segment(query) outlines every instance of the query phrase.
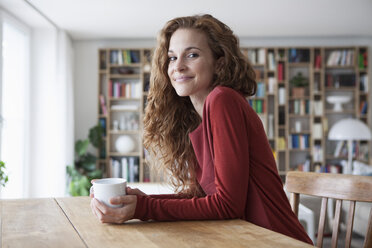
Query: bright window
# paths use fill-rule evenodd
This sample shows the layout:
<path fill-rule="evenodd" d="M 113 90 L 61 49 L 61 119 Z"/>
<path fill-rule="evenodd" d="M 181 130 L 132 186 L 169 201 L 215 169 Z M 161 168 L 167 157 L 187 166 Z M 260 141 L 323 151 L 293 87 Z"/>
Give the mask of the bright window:
<path fill-rule="evenodd" d="M 6 166 L 9 177 L 9 181 L 4 188 L 1 189 L 1 198 L 20 198 L 25 196 L 26 177 L 27 167 L 26 163 L 27 159 L 28 131 L 28 120 L 29 68 L 29 34 L 25 28 L 10 20 L 3 19 L 2 26 L 2 77 L 0 83 L 1 88 L 0 111 L 3 120 L 1 134 L 0 159 L 4 161 Z"/>

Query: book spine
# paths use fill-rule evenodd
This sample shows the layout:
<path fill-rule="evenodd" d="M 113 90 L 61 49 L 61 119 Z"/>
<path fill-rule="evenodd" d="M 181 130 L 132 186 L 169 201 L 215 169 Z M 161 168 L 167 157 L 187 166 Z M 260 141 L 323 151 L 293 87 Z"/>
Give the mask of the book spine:
<path fill-rule="evenodd" d="M 101 110 L 103 115 L 107 115 L 107 110 L 105 102 L 105 99 L 103 95 L 101 93 L 100 95 L 100 100 Z"/>

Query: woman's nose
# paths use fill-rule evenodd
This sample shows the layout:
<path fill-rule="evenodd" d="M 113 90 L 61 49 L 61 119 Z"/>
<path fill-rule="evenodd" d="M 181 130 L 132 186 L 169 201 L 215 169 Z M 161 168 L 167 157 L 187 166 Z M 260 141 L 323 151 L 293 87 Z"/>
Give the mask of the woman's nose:
<path fill-rule="evenodd" d="M 180 58 L 178 58 L 175 63 L 174 65 L 175 67 L 174 66 L 175 71 L 183 71 L 186 67 L 184 59 Z"/>

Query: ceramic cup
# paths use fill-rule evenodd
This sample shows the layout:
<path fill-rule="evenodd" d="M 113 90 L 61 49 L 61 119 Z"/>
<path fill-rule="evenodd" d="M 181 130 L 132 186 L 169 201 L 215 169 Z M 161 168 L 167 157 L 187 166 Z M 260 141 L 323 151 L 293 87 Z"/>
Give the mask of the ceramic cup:
<path fill-rule="evenodd" d="M 123 204 L 119 205 L 116 205 L 110 204 L 110 198 L 119 196 L 123 196 L 126 195 L 126 190 L 127 182 L 125 179 L 121 178 L 106 178 L 102 179 L 98 179 L 93 182 L 93 187 L 94 197 L 108 206 L 114 208 L 118 208 L 123 206 Z"/>

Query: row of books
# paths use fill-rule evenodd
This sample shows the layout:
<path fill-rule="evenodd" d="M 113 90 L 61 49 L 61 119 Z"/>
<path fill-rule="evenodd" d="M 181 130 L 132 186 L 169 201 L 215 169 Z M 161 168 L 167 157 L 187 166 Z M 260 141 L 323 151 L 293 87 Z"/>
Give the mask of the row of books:
<path fill-rule="evenodd" d="M 248 57 L 249 61 L 253 64 L 265 64 L 265 49 L 261 48 L 262 49 L 249 49 L 248 52 Z"/>
<path fill-rule="evenodd" d="M 338 173 L 338 174 L 342 173 L 342 166 L 340 165 L 335 164 L 331 164 L 323 165 L 318 164 L 314 166 L 314 172 L 323 173 Z"/>
<path fill-rule="evenodd" d="M 258 97 L 265 97 L 265 83 L 261 82 L 257 82 L 257 88 L 255 96 Z"/>
<path fill-rule="evenodd" d="M 323 102 L 318 100 L 317 101 L 313 101 L 313 114 L 317 116 L 322 116 L 323 114 Z"/>
<path fill-rule="evenodd" d="M 276 66 L 275 58 L 274 56 L 274 52 L 268 52 L 268 69 L 271 70 L 275 70 Z"/>
<path fill-rule="evenodd" d="M 121 65 L 135 63 L 139 63 L 140 61 L 140 52 L 135 50 L 111 50 L 110 53 L 110 63 L 112 64 Z"/>
<path fill-rule="evenodd" d="M 310 50 L 308 49 L 297 49 L 293 48 L 289 50 L 289 62 L 294 63 L 309 62 L 310 60 Z"/>
<path fill-rule="evenodd" d="M 278 63 L 277 70 L 277 77 L 279 81 L 283 81 L 285 77 L 284 68 L 284 64 L 282 63 Z"/>
<path fill-rule="evenodd" d="M 327 66 L 352 66 L 354 63 L 354 50 L 346 49 L 342 50 L 335 50 L 331 52 L 328 56 L 327 61 Z"/>
<path fill-rule="evenodd" d="M 362 160 L 366 159 L 366 157 L 368 161 L 368 157 L 369 149 L 368 143 L 364 144 L 361 144 L 355 141 L 353 141 L 352 146 L 352 157 L 355 158 Z M 346 141 L 338 141 L 335 148 L 334 152 L 334 156 L 337 157 L 347 157 L 348 155 L 348 146 Z"/>
<path fill-rule="evenodd" d="M 358 61 L 358 65 L 359 69 L 363 69 L 362 70 L 367 68 L 368 66 L 368 64 L 367 51 L 365 51 L 360 53 L 359 52 Z"/>
<path fill-rule="evenodd" d="M 124 82 L 120 81 L 114 82 L 111 79 L 109 82 L 109 89 L 108 91 L 109 97 L 114 97 L 119 98 L 117 97 L 134 98 L 140 98 L 142 95 L 142 86 L 140 82 Z"/>
<path fill-rule="evenodd" d="M 314 123 L 312 126 L 312 138 L 315 139 L 322 139 L 323 137 L 323 127 L 322 123 Z"/>
<path fill-rule="evenodd" d="M 337 88 L 342 87 L 355 87 L 355 74 L 340 74 L 336 75 L 332 74 L 327 74 L 326 77 L 326 86 L 329 87 L 333 87 Z"/>
<path fill-rule="evenodd" d="M 278 150 L 285 150 L 287 146 L 286 145 L 286 141 L 285 137 L 278 137 L 277 142 L 277 146 Z"/>
<path fill-rule="evenodd" d="M 320 69 L 321 67 L 321 59 L 322 59 L 320 54 L 317 54 L 315 57 L 314 64 L 314 68 L 316 69 Z"/>
<path fill-rule="evenodd" d="M 368 92 L 369 90 L 368 75 L 366 74 L 362 75 L 360 77 L 360 91 L 363 92 Z"/>
<path fill-rule="evenodd" d="M 312 156 L 313 156 L 312 158 L 314 162 L 319 162 L 323 161 L 324 155 L 323 151 L 322 146 L 318 145 L 314 145 L 312 151 Z"/>
<path fill-rule="evenodd" d="M 311 164 L 310 157 L 308 156 L 303 164 L 298 164 L 297 167 L 297 171 L 310 172 L 311 170 Z"/>
<path fill-rule="evenodd" d="M 139 158 L 137 157 L 121 157 L 123 158 L 119 158 L 115 159 L 113 157 L 110 161 L 111 170 L 112 174 L 111 176 L 115 178 L 123 178 L 127 180 L 127 182 L 139 182 Z"/>
<path fill-rule="evenodd" d="M 107 135 L 106 130 L 106 118 L 99 118 L 99 124 L 102 128 L 102 132 L 104 133 L 102 133 L 104 137 Z"/>
<path fill-rule="evenodd" d="M 99 97 L 100 105 L 100 114 L 107 115 L 107 110 L 105 96 L 102 94 L 101 93 Z"/>
<path fill-rule="evenodd" d="M 363 114 L 367 114 L 368 110 L 368 102 L 366 101 L 361 101 L 360 104 L 360 114 L 365 115 Z"/>
<path fill-rule="evenodd" d="M 255 112 L 259 114 L 264 113 L 265 113 L 265 101 L 260 99 L 249 99 L 248 101 L 251 106 Z"/>
<path fill-rule="evenodd" d="M 310 144 L 310 139 L 308 134 L 290 134 L 288 140 L 288 148 L 291 149 L 305 149 L 309 148 Z"/>
<path fill-rule="evenodd" d="M 301 115 L 309 114 L 310 112 L 310 102 L 309 100 L 305 100 L 301 99 L 302 100 L 297 99 L 290 102 L 292 103 L 289 105 L 289 109 L 290 113 Z"/>

